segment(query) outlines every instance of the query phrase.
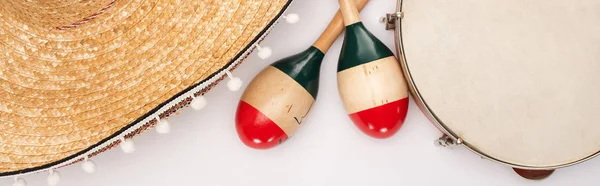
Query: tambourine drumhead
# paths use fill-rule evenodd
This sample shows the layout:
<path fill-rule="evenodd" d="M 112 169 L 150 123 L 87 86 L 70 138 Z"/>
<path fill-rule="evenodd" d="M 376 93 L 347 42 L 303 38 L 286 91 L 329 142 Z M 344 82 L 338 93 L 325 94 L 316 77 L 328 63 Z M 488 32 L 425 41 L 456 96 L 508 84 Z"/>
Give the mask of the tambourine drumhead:
<path fill-rule="evenodd" d="M 544 168 L 556 168 L 572 164 L 593 156 L 600 151 L 600 83 L 600 1 L 593 0 L 403 0 L 402 7 L 404 14 L 401 24 L 402 45 L 404 49 L 405 69 L 420 100 L 445 130 L 462 139 L 469 148 L 498 161 L 519 167 Z"/>

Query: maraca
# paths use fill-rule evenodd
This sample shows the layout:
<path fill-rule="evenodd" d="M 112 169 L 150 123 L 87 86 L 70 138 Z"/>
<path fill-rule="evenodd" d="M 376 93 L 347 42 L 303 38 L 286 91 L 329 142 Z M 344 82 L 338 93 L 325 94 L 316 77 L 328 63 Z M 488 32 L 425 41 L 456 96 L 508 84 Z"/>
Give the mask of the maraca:
<path fill-rule="evenodd" d="M 344 26 L 341 14 L 338 12 L 315 43 L 306 50 L 298 54 L 279 60 L 262 70 L 251 82 L 243 94 L 238 106 L 236 116 L 236 129 L 241 140 L 245 145 L 257 149 L 268 149 L 280 144 L 296 133 L 300 126 L 307 116 L 317 96 L 319 85 L 320 66 L 326 52 L 343 30 Z M 357 11 L 365 6 L 368 0 L 356 0 L 354 5 Z"/>
<path fill-rule="evenodd" d="M 353 5 L 352 0 L 340 0 L 340 11 L 342 12 L 346 28 L 346 32 L 343 45 L 338 64 L 338 88 L 346 110 L 350 117 L 357 127 L 365 133 L 375 138 L 388 138 L 397 132 L 402 125 L 407 115 L 408 103 L 408 88 L 399 64 L 392 51 L 373 35 L 368 31 L 360 20 L 358 10 Z"/>

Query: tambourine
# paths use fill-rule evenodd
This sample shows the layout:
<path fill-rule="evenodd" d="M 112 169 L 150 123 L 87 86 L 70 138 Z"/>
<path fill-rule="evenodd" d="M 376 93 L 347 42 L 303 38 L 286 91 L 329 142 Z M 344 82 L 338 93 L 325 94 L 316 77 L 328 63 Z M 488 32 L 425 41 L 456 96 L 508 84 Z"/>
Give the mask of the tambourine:
<path fill-rule="evenodd" d="M 388 29 L 395 29 L 397 49 L 402 67 L 414 99 L 424 113 L 444 134 L 436 143 L 443 146 L 456 145 L 464 147 L 486 159 L 512 167 L 521 176 L 531 179 L 541 179 L 551 174 L 553 170 L 583 162 L 597 156 L 600 149 L 600 126 L 597 120 L 597 113 L 600 109 L 600 54 L 600 13 L 600 2 L 592 0 L 553 1 L 537 0 L 489 0 L 485 1 L 399 0 L 396 13 L 388 14 L 386 20 Z"/>

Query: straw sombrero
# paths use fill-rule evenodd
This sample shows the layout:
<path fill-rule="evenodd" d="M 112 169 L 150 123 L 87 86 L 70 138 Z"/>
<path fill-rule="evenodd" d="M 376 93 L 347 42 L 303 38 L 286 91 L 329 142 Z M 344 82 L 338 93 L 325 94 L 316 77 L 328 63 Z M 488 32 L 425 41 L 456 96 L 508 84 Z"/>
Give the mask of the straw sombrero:
<path fill-rule="evenodd" d="M 164 120 L 179 109 L 191 104 L 196 108 L 202 108 L 205 101 L 202 95 L 226 76 L 232 77 L 230 72 L 253 50 L 283 14 L 292 0 L 43 0 L 14 1 L 10 0 L 0 0 L 0 177 L 20 175 L 49 170 L 53 175 L 54 169 L 88 159 L 106 150 L 121 145 L 126 152 L 132 151 L 130 138 L 156 125 L 160 132 L 168 132 L 168 125 Z M 232 89 L 239 87 L 239 80 L 234 78 L 230 83 Z"/>

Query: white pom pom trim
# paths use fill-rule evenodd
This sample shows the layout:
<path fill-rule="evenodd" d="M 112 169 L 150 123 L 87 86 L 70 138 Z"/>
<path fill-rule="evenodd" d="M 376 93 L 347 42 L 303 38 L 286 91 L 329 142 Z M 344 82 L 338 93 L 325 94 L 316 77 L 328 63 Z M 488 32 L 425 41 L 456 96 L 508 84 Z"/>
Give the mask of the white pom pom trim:
<path fill-rule="evenodd" d="M 165 134 L 170 133 L 171 129 L 170 124 L 165 120 L 164 119 L 162 120 L 158 117 L 156 117 L 157 123 L 155 127 L 157 132 L 160 134 Z"/>
<path fill-rule="evenodd" d="M 205 97 L 201 95 L 200 96 L 193 98 L 193 99 L 190 104 L 191 107 L 195 110 L 200 110 L 204 108 L 207 104 L 207 101 Z"/>
<path fill-rule="evenodd" d="M 20 178 L 19 178 L 15 176 L 14 179 L 14 181 L 13 186 L 26 186 L 27 184 L 27 183 L 24 179 Z"/>
<path fill-rule="evenodd" d="M 96 165 L 93 161 L 88 159 L 87 156 L 86 156 L 83 163 L 82 164 L 82 170 L 83 168 L 84 172 L 89 173 L 94 173 L 96 170 Z"/>
<path fill-rule="evenodd" d="M 256 45 L 256 46 L 258 50 L 258 54 L 257 52 L 258 57 L 264 60 L 270 58 L 272 54 L 272 52 L 271 48 L 267 47 L 261 47 L 260 45 Z"/>
<path fill-rule="evenodd" d="M 230 91 L 236 91 L 240 90 L 241 87 L 243 83 L 241 79 L 233 76 L 230 71 L 226 71 L 227 76 L 231 79 L 227 82 L 227 85 Z"/>
<path fill-rule="evenodd" d="M 292 14 L 294 13 L 283 16 L 284 20 L 285 18 L 287 22 L 291 24 L 294 24 L 300 21 L 300 16 L 297 14 Z"/>
<path fill-rule="evenodd" d="M 135 151 L 135 147 L 133 141 L 131 139 L 127 139 L 121 138 L 121 142 L 120 147 L 123 152 L 129 154 L 129 153 L 133 153 Z"/>
<path fill-rule="evenodd" d="M 60 181 L 60 173 L 58 171 L 54 171 L 54 169 L 50 169 L 49 172 L 49 174 L 47 180 L 49 186 L 57 186 Z"/>

